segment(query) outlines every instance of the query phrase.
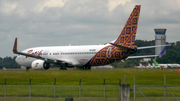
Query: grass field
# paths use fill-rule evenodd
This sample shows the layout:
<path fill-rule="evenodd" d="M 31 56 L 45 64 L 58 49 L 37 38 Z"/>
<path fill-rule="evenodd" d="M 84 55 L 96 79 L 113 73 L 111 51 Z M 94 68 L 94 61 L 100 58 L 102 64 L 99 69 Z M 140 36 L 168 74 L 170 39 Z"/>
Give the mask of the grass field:
<path fill-rule="evenodd" d="M 54 90 L 53 86 L 51 87 L 46 87 L 45 85 L 54 85 L 54 81 L 56 77 L 56 86 L 57 84 L 56 91 L 56 97 L 61 98 L 61 97 L 72 96 L 76 98 L 78 98 L 79 94 L 79 82 L 81 78 L 82 92 L 82 98 L 85 97 L 85 99 L 89 97 L 93 97 L 99 99 L 103 99 L 103 88 L 104 80 L 105 78 L 106 90 L 106 95 L 107 99 L 110 99 L 115 100 L 119 98 L 119 79 L 121 79 L 121 83 L 126 83 L 130 84 L 130 88 L 133 89 L 134 83 L 134 75 L 136 79 L 136 85 L 164 85 L 164 74 L 166 77 L 166 85 L 180 85 L 180 75 L 179 73 L 175 73 L 175 69 L 167 69 L 163 70 L 155 69 L 132 69 L 134 68 L 126 69 L 103 69 L 81 70 L 76 70 L 72 69 L 64 70 L 60 70 L 57 68 L 53 68 L 55 69 L 43 70 L 44 71 L 36 70 L 31 70 L 27 71 L 20 69 L 10 69 L 6 71 L 0 71 L 0 88 L 1 92 L 0 93 L 0 97 L 4 97 L 4 89 L 5 77 L 6 79 L 6 85 L 28 85 L 23 87 L 15 86 L 7 86 L 7 96 L 13 96 L 18 97 L 19 95 L 24 96 L 29 96 L 29 81 L 31 77 L 31 83 L 32 87 L 31 94 L 32 92 L 32 97 L 40 97 L 38 96 L 44 97 L 53 98 L 53 90 Z M 151 99 L 152 99 L 157 96 L 157 99 L 163 100 L 163 96 L 164 88 L 151 88 L 145 87 L 143 88 L 139 88 L 143 93 Z M 176 97 L 180 97 L 180 88 L 176 87 L 176 88 L 171 87 L 173 88 L 169 88 L 173 93 Z M 143 99 L 139 92 L 136 91 L 137 99 L 139 96 L 139 99 Z M 167 92 L 166 96 L 169 97 L 173 97 Z M 131 90 L 131 100 L 133 97 L 133 93 Z M 39 87 L 39 85 L 44 85 L 44 86 Z M 67 85 L 68 87 L 63 87 Z M 172 98 L 168 98 L 171 99 L 172 101 Z M 107 86 L 110 85 L 112 86 Z"/>
<path fill-rule="evenodd" d="M 30 84 L 35 85 L 52 85 L 54 84 L 54 80 L 56 77 L 56 85 L 79 85 L 79 81 L 81 78 L 82 82 L 81 85 L 102 85 L 104 82 L 104 78 L 106 81 L 106 85 L 118 85 L 119 83 L 119 79 L 121 79 L 122 83 L 128 83 L 133 86 L 134 82 L 134 74 L 136 78 L 136 84 L 139 85 L 139 84 L 144 85 L 164 85 L 164 75 L 166 75 L 166 84 L 169 85 L 179 85 L 180 83 L 180 74 L 175 73 L 175 69 L 167 69 L 163 70 L 155 69 L 103 69 L 83 70 L 76 70 L 72 69 L 64 70 L 60 70 L 57 68 L 54 69 L 45 70 L 39 71 L 41 70 L 32 70 L 26 71 L 22 69 L 15 69 L 4 71 L 0 71 L 0 85 L 4 85 L 5 78 L 7 78 L 7 85 L 29 85 L 29 79 L 31 78 L 32 83 Z"/>

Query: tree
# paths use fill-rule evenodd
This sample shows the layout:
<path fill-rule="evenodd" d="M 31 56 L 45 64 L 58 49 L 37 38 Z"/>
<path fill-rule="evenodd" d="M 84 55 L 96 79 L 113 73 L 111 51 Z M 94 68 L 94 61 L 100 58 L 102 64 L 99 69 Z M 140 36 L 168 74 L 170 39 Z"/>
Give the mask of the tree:
<path fill-rule="evenodd" d="M 20 66 L 15 62 L 15 58 L 17 57 L 12 57 L 14 58 L 6 56 L 5 58 L 0 58 L 0 68 L 4 68 L 2 67 L 9 68 L 20 68 Z"/>

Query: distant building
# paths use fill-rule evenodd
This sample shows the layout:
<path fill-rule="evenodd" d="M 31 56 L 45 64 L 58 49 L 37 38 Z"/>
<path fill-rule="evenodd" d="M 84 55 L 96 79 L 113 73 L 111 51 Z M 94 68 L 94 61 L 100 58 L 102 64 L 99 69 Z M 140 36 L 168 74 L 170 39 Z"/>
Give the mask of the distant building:
<path fill-rule="evenodd" d="M 166 37 L 165 32 L 166 34 L 166 29 L 154 29 L 155 33 L 155 45 L 165 45 L 166 43 Z M 160 47 L 156 47 L 155 50 L 155 55 L 157 55 L 163 50 L 164 46 Z M 165 53 L 164 52 L 164 54 L 165 54 Z"/>

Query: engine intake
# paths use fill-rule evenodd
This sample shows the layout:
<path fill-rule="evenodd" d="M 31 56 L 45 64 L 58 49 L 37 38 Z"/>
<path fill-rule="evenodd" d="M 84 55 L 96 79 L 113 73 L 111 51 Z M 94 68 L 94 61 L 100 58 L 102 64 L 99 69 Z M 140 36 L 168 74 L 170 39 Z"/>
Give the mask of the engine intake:
<path fill-rule="evenodd" d="M 50 63 L 46 62 L 43 60 L 37 60 L 33 61 L 31 65 L 32 69 L 45 69 L 46 70 L 50 68 Z"/>

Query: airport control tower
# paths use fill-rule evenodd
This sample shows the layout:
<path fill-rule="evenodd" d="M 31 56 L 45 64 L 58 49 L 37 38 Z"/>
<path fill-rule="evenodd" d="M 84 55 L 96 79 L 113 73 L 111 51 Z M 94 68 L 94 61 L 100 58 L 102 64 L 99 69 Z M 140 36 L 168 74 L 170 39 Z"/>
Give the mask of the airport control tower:
<path fill-rule="evenodd" d="M 166 37 L 165 32 L 166 34 L 166 29 L 154 29 L 155 33 L 155 45 L 165 45 L 166 43 Z M 160 47 L 156 47 L 155 50 L 155 55 L 157 55 L 161 52 L 164 47 L 164 46 Z"/>

